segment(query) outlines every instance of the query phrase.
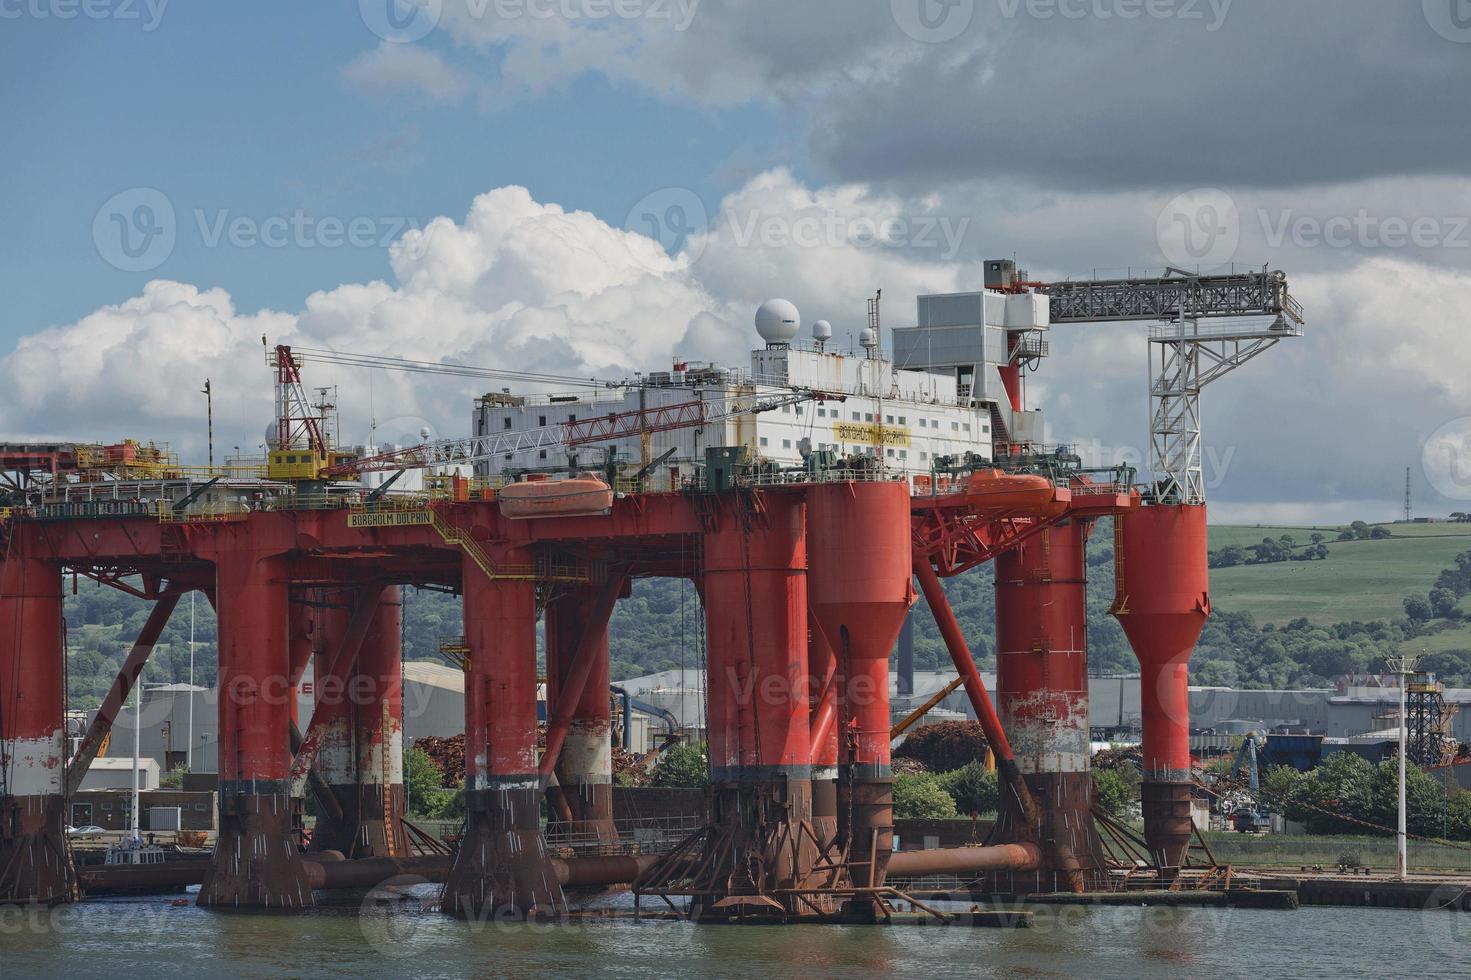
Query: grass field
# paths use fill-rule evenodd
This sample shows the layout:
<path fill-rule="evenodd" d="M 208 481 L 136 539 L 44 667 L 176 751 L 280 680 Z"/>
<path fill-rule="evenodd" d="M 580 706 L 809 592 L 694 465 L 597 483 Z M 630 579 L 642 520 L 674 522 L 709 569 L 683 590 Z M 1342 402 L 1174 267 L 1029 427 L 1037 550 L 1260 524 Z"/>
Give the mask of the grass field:
<path fill-rule="evenodd" d="M 1246 546 L 1289 533 L 1302 546 L 1315 531 L 1325 534 L 1330 557 L 1312 562 L 1288 562 L 1217 569 L 1211 571 L 1212 603 L 1221 610 L 1251 612 L 1258 623 L 1282 623 L 1301 616 L 1317 623 L 1398 618 L 1403 615 L 1402 599 L 1409 594 L 1425 595 L 1441 571 L 1453 564 L 1456 555 L 1471 549 L 1471 524 L 1434 524 L 1426 525 L 1384 525 L 1394 535 L 1388 539 L 1335 542 L 1338 527 L 1221 526 L 1209 528 L 1211 549 L 1233 545 Z M 1471 648 L 1471 628 L 1466 627 L 1427 638 L 1427 649 Z"/>

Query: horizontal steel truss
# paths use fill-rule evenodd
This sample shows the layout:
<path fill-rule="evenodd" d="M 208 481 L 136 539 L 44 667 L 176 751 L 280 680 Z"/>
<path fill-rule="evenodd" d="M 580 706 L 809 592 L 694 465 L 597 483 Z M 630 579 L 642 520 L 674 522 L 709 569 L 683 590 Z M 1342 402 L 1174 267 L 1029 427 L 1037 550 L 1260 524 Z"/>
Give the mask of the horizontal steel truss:
<path fill-rule="evenodd" d="M 1260 271 L 1215 275 L 1169 275 L 1156 278 L 1136 278 L 1058 282 L 1037 287 L 1037 291 L 1049 295 L 1051 323 L 1157 320 L 1255 316 L 1281 316 L 1301 324 L 1303 315 L 1297 302 L 1289 296 L 1286 275 L 1279 271 Z"/>

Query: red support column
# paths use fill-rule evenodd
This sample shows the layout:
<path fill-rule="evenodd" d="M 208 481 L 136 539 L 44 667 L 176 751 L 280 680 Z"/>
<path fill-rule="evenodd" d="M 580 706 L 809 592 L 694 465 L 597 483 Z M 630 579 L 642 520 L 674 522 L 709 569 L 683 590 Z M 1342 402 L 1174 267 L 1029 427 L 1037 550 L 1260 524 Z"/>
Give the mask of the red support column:
<path fill-rule="evenodd" d="M 814 614 L 809 609 L 809 671 L 811 678 L 811 709 L 812 715 L 811 742 L 813 826 L 821 846 L 825 848 L 837 835 L 837 788 L 839 745 L 837 718 L 837 661 L 834 652 Z"/>
<path fill-rule="evenodd" d="M 354 684 L 357 691 L 352 704 L 355 743 L 357 824 L 353 857 L 402 857 L 408 854 L 408 843 L 402 823 L 404 806 L 402 663 L 401 635 L 402 621 L 401 588 L 395 585 L 384 590 L 360 650 Z"/>
<path fill-rule="evenodd" d="M 288 630 L 288 566 L 284 558 L 240 551 L 221 553 L 216 560 L 216 599 L 219 634 L 219 782 L 220 828 L 214 854 L 199 895 L 199 905 L 221 907 L 307 907 L 314 901 L 300 857 L 291 792 L 289 738 L 293 695 Z"/>
<path fill-rule="evenodd" d="M 0 563 L 0 904 L 53 904 L 75 900 L 78 896 L 75 872 L 65 834 L 63 640 L 61 575 L 57 567 L 22 554 L 20 543 L 12 538 L 10 551 Z"/>
<path fill-rule="evenodd" d="M 356 656 L 350 656 L 334 670 L 333 659 L 348 633 L 356 598 L 356 589 L 329 592 L 325 599 L 331 604 L 322 610 L 313 660 L 314 680 L 314 706 L 312 722 L 320 724 L 314 759 L 315 770 L 338 805 L 340 819 L 318 812 L 308 851 L 336 851 L 346 856 L 354 850 L 358 813 L 352 683 L 355 674 Z"/>
<path fill-rule="evenodd" d="M 758 508 L 745 495 L 724 495 L 719 502 L 719 528 L 705 537 L 702 572 L 708 649 L 709 737 L 714 826 L 730 847 L 716 847 L 729 871 L 722 879 L 731 892 L 762 894 L 774 888 L 796 888 L 816 858 L 816 837 L 811 828 L 810 680 L 807 659 L 806 507 L 801 495 L 768 492 Z"/>
<path fill-rule="evenodd" d="M 332 595 L 334 606 L 324 612 L 316 660 L 317 717 L 322 719 L 321 735 L 315 750 L 315 767 L 340 808 L 340 820 L 319 812 L 309 851 L 338 851 L 350 858 L 406 856 L 409 847 L 402 823 L 404 807 L 403 772 L 403 719 L 401 653 L 401 589 L 370 584 Z M 342 643 L 348 639 L 353 606 L 358 602 L 360 588 L 375 594 L 360 597 L 375 604 L 355 656 L 349 655 L 334 673 L 332 661 Z"/>
<path fill-rule="evenodd" d="M 299 702 L 301 681 L 311 662 L 319 630 L 318 621 L 320 615 L 319 611 L 298 601 L 290 606 L 289 635 L 292 695 L 291 704 L 291 721 L 299 724 Z"/>
<path fill-rule="evenodd" d="M 855 864 L 851 879 L 857 887 L 878 887 L 884 882 L 893 836 L 888 667 L 890 653 L 913 599 L 908 486 L 900 482 L 818 484 L 808 489 L 809 570 L 815 612 L 838 657 L 839 753 L 838 808 L 839 837 Z M 853 903 L 850 912 L 861 916 L 873 903 Z"/>
<path fill-rule="evenodd" d="M 998 557 L 995 568 L 998 708 L 1018 767 L 1040 809 L 1041 870 L 997 878 L 997 887 L 1017 891 L 1080 891 L 1099 882 L 1107 867 L 1092 815 L 1093 794 L 1089 764 L 1086 580 L 1085 545 L 1090 522 L 1078 521 L 1043 531 Z M 997 841 L 1028 841 L 1034 837 L 1013 797 L 1007 794 L 998 820 Z"/>
<path fill-rule="evenodd" d="M 597 589 L 577 589 L 550 604 L 546 611 L 546 643 L 548 670 L 548 719 L 560 705 L 560 689 L 572 667 L 579 643 L 586 631 L 592 630 L 592 667 L 583 687 L 555 768 L 557 779 L 573 818 L 564 828 L 568 834 L 614 843 L 619 838 L 613 821 L 610 680 L 608 628 L 606 621 L 598 622 L 595 613 L 598 597 Z"/>
<path fill-rule="evenodd" d="M 470 655 L 466 679 L 466 830 L 443 893 L 442 909 L 449 914 L 471 919 L 518 918 L 564 911 L 565 901 L 541 833 L 540 812 L 543 786 L 538 774 L 537 723 L 536 608 L 534 582 L 489 578 L 467 555 L 462 570 L 465 638 Z M 490 558 L 493 567 L 530 567 L 534 557 L 523 550 L 501 549 Z"/>
<path fill-rule="evenodd" d="M 1202 505 L 1153 505 L 1119 518 L 1116 537 L 1117 589 L 1113 612 L 1125 631 L 1141 667 L 1141 690 L 1143 777 L 1141 793 L 1146 841 L 1161 873 L 1169 878 L 1184 861 L 1191 837 L 1191 764 L 1189 748 L 1188 662 L 1210 611 L 1206 507 Z"/>

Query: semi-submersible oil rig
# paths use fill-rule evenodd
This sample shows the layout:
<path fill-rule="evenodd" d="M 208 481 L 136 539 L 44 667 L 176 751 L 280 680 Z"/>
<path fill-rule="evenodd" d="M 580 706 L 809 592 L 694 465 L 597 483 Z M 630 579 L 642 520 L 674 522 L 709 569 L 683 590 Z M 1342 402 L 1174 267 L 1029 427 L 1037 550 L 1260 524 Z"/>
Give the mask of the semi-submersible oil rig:
<path fill-rule="evenodd" d="M 209 907 L 306 908 L 318 889 L 370 885 L 406 870 L 443 883 L 442 909 L 465 917 L 564 915 L 577 888 L 624 883 L 700 919 L 876 921 L 894 912 L 897 880 L 950 874 L 989 894 L 1108 890 L 1127 880 L 1179 881 L 1192 839 L 1186 664 L 1209 610 L 1197 398 L 1207 382 L 1300 329 L 1301 317 L 1277 271 L 1036 284 L 1005 262 L 990 262 L 982 291 L 920 299 L 918 325 L 895 331 L 895 362 L 882 358 L 876 296 L 857 353 L 832 352 L 826 323 L 799 349 L 796 310 L 780 300 L 762 306 L 751 375 L 677 363 L 673 372 L 618 386 L 619 397 L 492 395 L 477 402 L 474 436 L 395 449 L 338 447 L 322 404 L 309 405 L 300 370 L 313 360 L 386 365 L 388 361 L 279 347 L 267 352 L 276 374 L 276 420 L 263 459 L 190 470 L 155 446 L 21 445 L 0 447 L 10 487 L 0 519 L 0 902 L 53 903 L 79 899 L 83 882 L 67 848 L 66 807 L 180 598 L 198 590 L 218 613 L 219 835 L 197 901 Z M 710 785 L 709 822 L 663 854 L 621 850 L 611 808 L 608 618 L 635 578 L 692 579 L 706 618 Z M 1002 810 L 985 846 L 894 850 L 888 657 L 907 614 L 922 592 L 999 764 Z M 1155 319 L 1150 478 L 1139 487 L 1130 469 L 1088 470 L 1068 452 L 1040 447 L 1040 417 L 1024 407 L 1023 378 L 1047 352 L 1043 330 L 1063 322 Z M 453 591 L 463 596 L 467 818 L 457 847 L 423 853 L 404 817 L 398 592 L 404 585 Z M 1093 813 L 1087 698 L 1084 542 L 1100 517 L 1115 520 L 1118 616 L 1142 664 L 1144 860 L 1121 871 Z M 95 720 L 73 752 L 65 747 L 63 576 L 85 576 L 152 602 L 151 612 Z M 989 696 L 939 582 L 996 560 L 998 689 Z M 598 854 L 554 852 L 546 845 L 546 821 L 607 843 Z M 538 739 L 537 621 L 545 618 L 547 696 L 544 744 Z M 312 669 L 318 696 L 310 719 L 297 718 L 296 686 Z M 308 793 L 316 799 L 315 832 L 304 846 L 301 813 Z M 397 473 L 426 470 L 421 491 L 396 491 Z M 138 872 L 164 879 L 188 872 L 167 864 Z"/>

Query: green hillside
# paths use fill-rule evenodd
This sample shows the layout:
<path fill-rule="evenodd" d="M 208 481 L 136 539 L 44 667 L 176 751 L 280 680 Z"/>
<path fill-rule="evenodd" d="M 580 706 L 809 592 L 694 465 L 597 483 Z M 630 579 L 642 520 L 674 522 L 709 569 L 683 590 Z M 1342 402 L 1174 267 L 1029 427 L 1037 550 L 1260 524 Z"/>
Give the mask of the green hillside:
<path fill-rule="evenodd" d="M 1317 625 L 1356 620 L 1393 619 L 1404 615 L 1403 600 L 1407 594 L 1427 594 L 1442 570 L 1454 564 L 1455 556 L 1471 548 L 1471 524 L 1435 524 L 1431 525 L 1381 525 L 1392 537 L 1349 541 L 1335 541 L 1339 528 L 1255 526 L 1223 526 L 1210 528 L 1210 546 L 1213 550 L 1233 545 L 1244 548 L 1288 533 L 1300 545 L 1309 543 L 1311 533 L 1325 534 L 1329 557 L 1315 561 L 1290 561 L 1212 569 L 1211 576 L 1212 603 L 1220 610 L 1250 613 L 1258 623 L 1281 623 L 1302 617 Z"/>

